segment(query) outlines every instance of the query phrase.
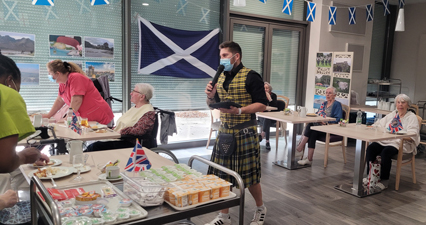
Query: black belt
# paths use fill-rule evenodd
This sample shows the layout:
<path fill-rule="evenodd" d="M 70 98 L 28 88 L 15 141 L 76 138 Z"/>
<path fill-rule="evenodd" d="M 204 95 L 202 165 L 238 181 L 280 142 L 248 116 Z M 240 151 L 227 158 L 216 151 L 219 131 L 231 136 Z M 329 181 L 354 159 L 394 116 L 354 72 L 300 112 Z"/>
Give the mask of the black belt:
<path fill-rule="evenodd" d="M 222 123 L 221 126 L 227 129 L 242 129 L 252 126 L 257 126 L 257 121 L 255 120 L 249 120 L 251 121 L 244 122 L 236 125 L 232 127 L 228 127 L 230 126 L 226 123 Z"/>

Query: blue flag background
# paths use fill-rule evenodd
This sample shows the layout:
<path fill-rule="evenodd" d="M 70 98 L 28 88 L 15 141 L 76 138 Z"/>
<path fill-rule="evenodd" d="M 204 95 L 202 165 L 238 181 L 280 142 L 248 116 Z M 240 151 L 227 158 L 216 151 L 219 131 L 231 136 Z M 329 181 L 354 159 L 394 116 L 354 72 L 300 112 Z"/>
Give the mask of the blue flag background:
<path fill-rule="evenodd" d="M 169 76 L 185 78 L 210 78 L 214 76 L 219 63 L 219 29 L 208 31 L 190 31 L 175 29 L 152 23 L 140 17 L 139 20 L 139 38 L 140 42 L 139 73 L 146 74 L 151 74 L 163 76 Z"/>

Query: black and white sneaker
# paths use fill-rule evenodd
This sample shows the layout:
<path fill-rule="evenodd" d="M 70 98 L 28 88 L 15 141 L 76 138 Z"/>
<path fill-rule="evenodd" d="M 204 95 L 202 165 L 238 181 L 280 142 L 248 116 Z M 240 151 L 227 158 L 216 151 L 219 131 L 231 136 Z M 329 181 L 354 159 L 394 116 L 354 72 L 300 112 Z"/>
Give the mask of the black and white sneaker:
<path fill-rule="evenodd" d="M 270 143 L 268 142 L 266 142 L 266 150 L 269 150 L 267 151 L 271 150 Z"/>
<path fill-rule="evenodd" d="M 206 225 L 231 225 L 231 220 L 229 215 L 228 218 L 225 218 L 222 213 L 218 213 L 220 214 L 213 220 L 209 223 L 205 224 Z"/>
<path fill-rule="evenodd" d="M 258 209 L 255 211 L 253 219 L 251 221 L 250 225 L 263 225 L 264 223 L 265 218 L 267 210 L 265 206 L 262 211 Z"/>

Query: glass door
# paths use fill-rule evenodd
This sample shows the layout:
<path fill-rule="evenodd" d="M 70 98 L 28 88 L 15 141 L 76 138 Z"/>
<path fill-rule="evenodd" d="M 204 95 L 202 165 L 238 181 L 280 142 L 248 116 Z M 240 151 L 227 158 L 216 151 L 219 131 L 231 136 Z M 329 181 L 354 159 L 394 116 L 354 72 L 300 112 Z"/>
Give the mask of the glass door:
<path fill-rule="evenodd" d="M 304 46 L 302 41 L 304 37 L 304 28 L 300 27 L 288 26 L 271 23 L 257 22 L 249 20 L 235 18 L 230 20 L 231 26 L 230 39 L 240 44 L 243 54 L 242 61 L 245 66 L 256 71 L 262 76 L 264 80 L 269 82 L 273 88 L 273 92 L 278 95 L 283 95 L 290 98 L 290 105 L 301 104 L 303 95 L 304 84 L 303 83 L 303 60 Z"/>

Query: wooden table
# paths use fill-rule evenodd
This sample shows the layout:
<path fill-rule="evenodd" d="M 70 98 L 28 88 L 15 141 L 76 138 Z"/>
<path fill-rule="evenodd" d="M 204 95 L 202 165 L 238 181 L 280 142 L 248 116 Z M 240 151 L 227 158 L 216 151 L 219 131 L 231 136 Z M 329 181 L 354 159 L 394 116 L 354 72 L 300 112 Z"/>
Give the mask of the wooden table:
<path fill-rule="evenodd" d="M 380 192 L 373 192 L 376 190 L 365 190 L 362 183 L 364 167 L 365 152 L 365 148 L 366 142 L 375 142 L 384 140 L 395 139 L 402 139 L 406 137 L 413 137 L 417 134 L 409 134 L 399 135 L 387 133 L 383 131 L 365 127 L 366 125 L 357 125 L 354 123 L 350 123 L 352 124 L 347 124 L 347 127 L 340 127 L 339 125 L 315 126 L 310 128 L 317 131 L 326 132 L 326 148 L 329 142 L 330 134 L 338 135 L 350 138 L 356 139 L 355 158 L 354 175 L 352 183 L 347 183 L 335 186 L 335 188 L 342 191 L 358 197 L 363 197 L 374 194 L 378 193 Z"/>
<path fill-rule="evenodd" d="M 289 170 L 302 168 L 307 167 L 298 164 L 296 158 L 295 160 L 296 143 L 297 129 L 297 125 L 306 123 L 321 122 L 333 121 L 336 119 L 330 117 L 324 118 L 320 116 L 312 117 L 302 117 L 296 116 L 292 114 L 286 115 L 282 112 L 260 112 L 255 115 L 261 117 L 277 121 L 277 129 L 276 136 L 277 142 L 279 137 L 279 122 L 284 122 L 288 123 L 289 136 L 289 140 L 286 146 L 287 148 L 287 160 L 283 159 L 284 160 L 278 160 L 272 163 L 278 166 L 283 167 Z"/>
<path fill-rule="evenodd" d="M 369 112 L 377 114 L 381 116 L 382 115 L 386 115 L 392 112 L 393 111 L 387 110 L 378 109 L 376 106 L 360 105 L 353 105 L 355 106 L 351 106 L 351 110 L 357 111 L 360 110 L 364 112 Z"/>

